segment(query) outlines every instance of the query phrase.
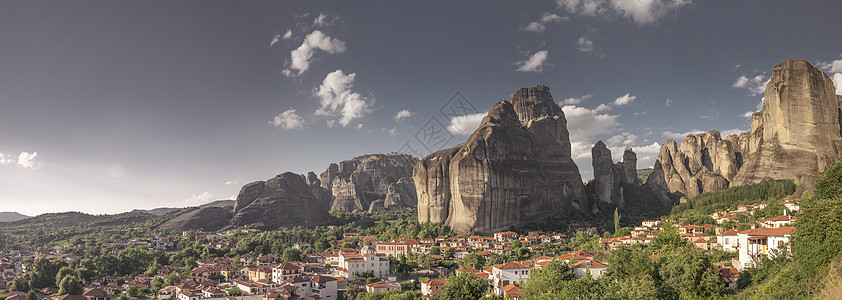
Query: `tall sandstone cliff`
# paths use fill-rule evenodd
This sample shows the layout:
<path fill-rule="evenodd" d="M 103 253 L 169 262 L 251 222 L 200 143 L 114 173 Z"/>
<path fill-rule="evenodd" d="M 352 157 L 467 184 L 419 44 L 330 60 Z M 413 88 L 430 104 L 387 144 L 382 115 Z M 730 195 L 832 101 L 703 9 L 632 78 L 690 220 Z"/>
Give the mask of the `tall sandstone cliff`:
<path fill-rule="evenodd" d="M 531 222 L 539 221 L 555 216 L 573 213 L 588 213 L 590 208 L 578 168 L 572 160 L 567 122 L 561 109 L 553 100 L 546 85 L 519 89 L 509 101 L 501 100 L 494 105 L 483 119 L 478 129 L 463 143 L 452 148 L 439 151 L 424 158 L 415 166 L 413 177 L 418 195 L 418 213 L 420 222 L 444 223 L 460 234 L 482 233 L 486 234 Z"/>
<path fill-rule="evenodd" d="M 307 225 L 317 225 L 325 223 L 330 217 L 327 209 L 316 199 L 307 183 L 304 175 L 287 172 L 276 176 L 266 181 L 257 181 L 243 186 L 237 197 L 232 218 L 229 226 L 241 226 L 261 222 L 270 227 L 277 227 Z"/>
<path fill-rule="evenodd" d="M 623 195 L 623 185 L 639 186 L 641 184 L 640 180 L 637 176 L 637 157 L 630 147 L 624 149 L 623 161 L 614 164 L 611 152 L 602 141 L 598 141 L 592 149 L 592 163 L 594 174 L 594 179 L 587 184 L 593 187 L 596 194 L 596 199 L 601 202 L 610 203 L 620 207 L 625 207 L 625 201 Z"/>
<path fill-rule="evenodd" d="M 741 185 L 770 180 L 794 180 L 800 185 L 796 195 L 812 188 L 813 180 L 829 165 L 842 158 L 842 97 L 836 95 L 833 83 L 826 74 L 803 60 L 787 60 L 776 65 L 765 92 L 765 100 L 761 111 L 753 114 L 750 131 L 721 138 L 719 132 L 713 131 L 696 135 L 689 135 L 680 143 L 670 140 L 662 146 L 653 172 L 647 180 L 647 185 L 662 194 L 675 193 L 687 200 L 701 193 L 720 190 L 732 185 Z"/>
<path fill-rule="evenodd" d="M 315 174 L 307 176 L 311 178 L 308 182 L 323 204 L 332 211 L 376 211 L 389 208 L 416 207 L 417 201 L 415 187 L 411 180 L 413 169 L 418 160 L 410 155 L 398 154 L 370 154 L 356 157 L 352 159 L 332 164 L 321 174 L 319 178 L 315 178 Z"/>

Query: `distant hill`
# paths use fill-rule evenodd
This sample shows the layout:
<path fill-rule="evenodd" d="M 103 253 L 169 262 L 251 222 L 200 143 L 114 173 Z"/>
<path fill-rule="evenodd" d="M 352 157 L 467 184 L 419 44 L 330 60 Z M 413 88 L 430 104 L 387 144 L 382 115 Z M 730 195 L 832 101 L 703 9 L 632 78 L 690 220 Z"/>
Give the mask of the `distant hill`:
<path fill-rule="evenodd" d="M 131 212 L 140 212 L 152 214 L 157 216 L 161 216 L 166 214 L 170 212 L 181 210 L 183 208 L 167 207 L 160 208 L 156 208 L 147 210 L 140 209 L 136 209 Z M 217 207 L 234 206 L 236 200 L 218 200 L 213 202 L 205 204 L 198 206 L 198 208 L 213 207 Z"/>
<path fill-rule="evenodd" d="M 653 171 L 655 169 L 651 168 L 647 168 L 643 169 L 638 169 L 637 171 L 637 175 L 639 179 L 643 182 L 647 182 L 646 181 L 648 177 Z"/>
<path fill-rule="evenodd" d="M 0 212 L 0 222 L 11 222 L 25 219 L 31 217 L 15 212 Z"/>

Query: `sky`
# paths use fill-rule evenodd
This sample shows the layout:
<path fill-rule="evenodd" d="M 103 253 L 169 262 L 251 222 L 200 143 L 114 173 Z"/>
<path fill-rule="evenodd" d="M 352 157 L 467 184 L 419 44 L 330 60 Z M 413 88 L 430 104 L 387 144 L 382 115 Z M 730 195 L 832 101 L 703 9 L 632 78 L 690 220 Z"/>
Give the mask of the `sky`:
<path fill-rule="evenodd" d="M 803 59 L 826 71 L 842 95 L 842 1 L 551 0 L 547 1 L 75 1 L 0 1 L 0 211 L 15 211 L 29 215 L 67 211 L 107 214 L 142 208 L 193 206 L 216 200 L 234 198 L 244 184 L 287 172 L 323 172 L 329 164 L 367 153 L 407 152 L 419 157 L 466 140 L 495 101 L 509 98 L 520 87 L 546 85 L 567 116 L 574 157 L 584 180 L 592 177 L 590 148 L 603 139 L 618 162 L 625 146 L 638 153 L 638 168 L 652 167 L 661 143 L 696 132 L 718 129 L 725 135 L 748 130 L 751 122 L 746 116 L 757 109 L 774 64 L 787 59 Z"/>

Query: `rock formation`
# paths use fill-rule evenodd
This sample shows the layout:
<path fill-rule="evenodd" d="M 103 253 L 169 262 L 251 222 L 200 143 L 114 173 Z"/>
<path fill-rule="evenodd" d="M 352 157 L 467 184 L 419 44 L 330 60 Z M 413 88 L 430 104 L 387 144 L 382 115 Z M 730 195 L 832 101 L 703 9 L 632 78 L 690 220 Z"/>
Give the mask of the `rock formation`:
<path fill-rule="evenodd" d="M 839 123 L 842 118 L 842 99 L 836 95 L 833 83 L 827 75 L 803 60 L 787 60 L 776 65 L 765 92 L 765 100 L 761 111 L 753 114 L 750 131 L 721 139 L 719 132 L 713 131 L 696 135 L 689 135 L 679 144 L 672 140 L 662 146 L 655 169 L 646 182 L 654 189 L 677 194 L 686 198 L 691 198 L 701 193 L 720 190 L 731 185 L 740 185 L 772 180 L 794 180 L 800 185 L 797 194 L 812 187 L 813 180 L 829 165 L 842 158 L 842 128 Z"/>
<path fill-rule="evenodd" d="M 626 148 L 623 157 L 623 161 L 615 164 L 614 165 L 611 152 L 602 141 L 598 141 L 592 149 L 592 163 L 594 174 L 594 179 L 587 184 L 593 186 L 598 201 L 606 203 L 610 203 L 620 207 L 625 207 L 625 201 L 623 195 L 623 185 L 628 185 L 639 186 L 640 182 L 636 174 L 637 170 L 636 165 L 637 160 L 636 155 L 631 148 Z"/>
<path fill-rule="evenodd" d="M 234 210 L 234 215 L 229 225 L 235 226 L 251 224 L 261 222 L 270 227 L 275 227 L 322 224 L 330 218 L 327 210 L 313 194 L 303 175 L 287 172 L 265 181 L 258 181 L 245 185 L 238 194 Z"/>
<path fill-rule="evenodd" d="M 452 148 L 439 151 L 424 158 L 415 166 L 413 178 L 418 195 L 418 213 L 420 222 L 434 222 L 447 224 L 456 232 L 463 235 L 478 233 L 486 234 L 531 222 L 539 221 L 556 216 L 574 213 L 588 213 L 591 208 L 586 197 L 578 168 L 571 158 L 569 135 L 564 114 L 558 105 L 553 101 L 548 88 L 543 86 L 518 89 L 509 101 L 501 100 L 494 105 L 483 119 L 478 129 L 463 143 Z"/>
<path fill-rule="evenodd" d="M 220 229 L 227 225 L 232 215 L 230 210 L 222 207 L 209 206 L 200 208 L 189 208 L 191 211 L 183 213 L 174 218 L 169 220 L 157 227 L 157 229 L 172 232 L 179 232 L 192 230 L 215 231 Z"/>
<path fill-rule="evenodd" d="M 418 160 L 411 156 L 402 154 L 370 154 L 356 157 L 338 164 L 333 163 L 319 176 L 320 188 L 311 187 L 319 191 L 317 195 L 322 203 L 329 204 L 330 211 L 369 211 L 373 202 L 377 200 L 383 200 L 378 205 L 383 208 L 396 207 L 414 207 L 417 203 L 414 186 L 411 182 L 412 170 Z M 316 182 L 315 178 L 307 182 Z"/>

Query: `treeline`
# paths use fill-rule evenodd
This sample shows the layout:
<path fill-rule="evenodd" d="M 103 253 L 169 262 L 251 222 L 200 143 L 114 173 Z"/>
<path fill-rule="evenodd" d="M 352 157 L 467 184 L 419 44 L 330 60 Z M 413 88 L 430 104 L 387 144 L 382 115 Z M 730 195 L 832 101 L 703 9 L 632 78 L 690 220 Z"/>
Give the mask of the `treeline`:
<path fill-rule="evenodd" d="M 790 243 L 792 251 L 781 251 L 774 259 L 764 259 L 754 268 L 749 268 L 742 271 L 738 283 L 741 293 L 733 298 L 738 299 L 812 299 L 822 294 L 829 299 L 839 296 L 838 292 L 842 289 L 842 283 L 829 272 L 835 260 L 837 270 L 842 266 L 842 162 L 837 162 L 823 173 L 822 177 L 816 180 L 814 194 L 801 197 L 801 211 L 797 214 L 798 220 L 795 224 L 796 230 Z M 827 290 L 837 291 L 835 295 Z"/>
<path fill-rule="evenodd" d="M 744 205 L 757 204 L 765 201 L 782 199 L 794 193 L 797 187 L 795 183 L 790 180 L 775 182 L 762 182 L 754 184 L 732 187 L 720 191 L 704 193 L 689 200 L 688 202 L 679 204 L 673 207 L 671 214 L 674 216 L 681 216 L 687 210 L 693 210 L 698 213 L 706 215 L 718 211 L 735 208 L 738 205 Z"/>

